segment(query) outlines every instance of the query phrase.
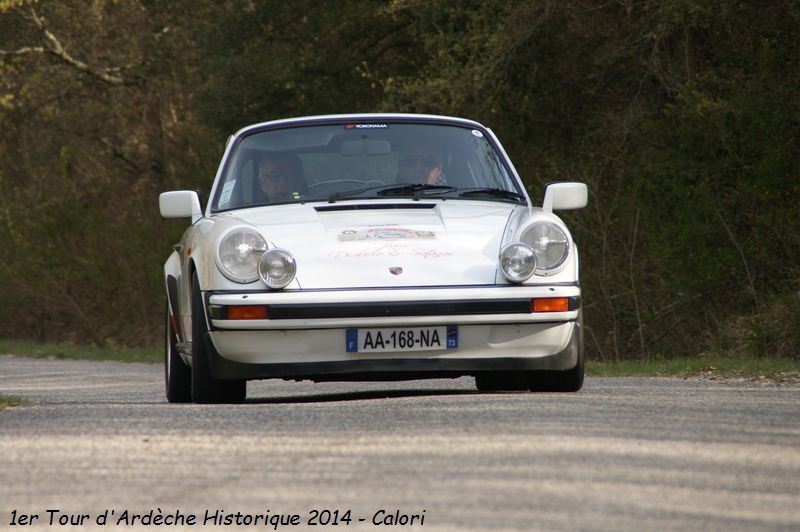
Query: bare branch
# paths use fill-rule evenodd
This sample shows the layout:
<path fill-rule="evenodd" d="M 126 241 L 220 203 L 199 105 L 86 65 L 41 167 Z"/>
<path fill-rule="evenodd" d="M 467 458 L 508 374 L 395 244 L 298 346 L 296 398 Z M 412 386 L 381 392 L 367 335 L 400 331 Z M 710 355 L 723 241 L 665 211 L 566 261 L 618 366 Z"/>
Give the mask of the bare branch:
<path fill-rule="evenodd" d="M 714 209 L 717 216 L 724 228 L 729 238 L 739 254 L 747 277 L 749 293 L 751 293 L 757 315 L 760 315 L 761 311 L 759 299 L 756 291 L 754 278 L 749 267 L 747 259 L 742 247 L 736 238 L 728 224 L 726 222 L 718 208 L 715 205 Z"/>
<path fill-rule="evenodd" d="M 104 82 L 114 85 L 122 85 L 130 84 L 132 83 L 121 77 L 110 74 L 111 69 L 102 69 L 94 68 L 70 55 L 61 42 L 47 27 L 43 18 L 38 15 L 31 5 L 30 10 L 31 19 L 34 23 L 42 32 L 46 40 L 48 52 L 75 68 Z"/>
<path fill-rule="evenodd" d="M 645 360 L 649 362 L 649 352 L 646 345 L 644 336 L 643 327 L 638 297 L 636 289 L 636 283 L 634 270 L 635 266 L 635 254 L 640 214 L 640 209 L 637 209 L 634 225 L 631 249 L 629 256 L 629 277 L 630 279 L 634 305 L 638 328 L 638 333 L 640 344 L 640 352 L 645 355 Z"/>
<path fill-rule="evenodd" d="M 42 47 L 24 47 L 16 50 L 0 50 L 0 56 L 5 56 L 22 55 L 30 53 L 44 53 L 46 50 Z"/>

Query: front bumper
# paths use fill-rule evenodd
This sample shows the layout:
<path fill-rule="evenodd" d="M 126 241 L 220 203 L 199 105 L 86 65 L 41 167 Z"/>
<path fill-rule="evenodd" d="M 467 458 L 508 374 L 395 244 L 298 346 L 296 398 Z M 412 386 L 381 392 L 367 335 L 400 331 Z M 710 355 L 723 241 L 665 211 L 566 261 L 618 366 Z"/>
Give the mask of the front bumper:
<path fill-rule="evenodd" d="M 288 362 L 284 352 L 277 362 L 244 362 L 234 358 L 223 357 L 217 350 L 218 344 L 227 347 L 226 339 L 217 333 L 206 333 L 205 338 L 212 374 L 219 379 L 256 379 L 275 378 L 322 381 L 335 380 L 402 380 L 457 377 L 491 371 L 567 370 L 575 367 L 579 360 L 583 332 L 578 322 L 571 322 L 557 326 L 562 332 L 568 331 L 567 340 L 561 349 L 551 353 L 535 342 L 530 347 L 540 348 L 538 352 L 530 352 L 513 339 L 505 344 L 482 344 L 483 349 L 471 349 L 466 353 L 460 348 L 450 355 L 439 355 L 443 351 L 400 353 L 388 354 L 378 358 L 372 353 L 359 354 L 347 353 L 351 357 L 334 356 L 302 362 Z M 273 352 L 273 346 L 267 343 L 262 355 Z M 508 356 L 509 347 L 516 355 Z M 268 355 L 255 358 L 273 359 Z M 341 336 L 343 345 L 344 332 Z"/>
<path fill-rule="evenodd" d="M 576 367 L 583 333 L 579 322 L 580 288 L 575 285 L 564 286 L 526 286 L 430 289 L 296 292 L 222 293 L 208 293 L 208 305 L 264 304 L 280 310 L 278 319 L 244 320 L 209 319 L 210 332 L 205 335 L 212 374 L 218 378 L 235 379 L 274 378 L 324 380 L 395 380 L 472 375 L 485 371 L 562 370 Z M 345 328 L 424 326 L 458 325 L 458 348 L 449 350 L 377 353 L 354 353 L 345 351 Z M 530 298 L 568 297 L 575 306 L 566 312 L 530 312 Z M 427 314 L 424 308 L 457 310 L 459 314 Z"/>

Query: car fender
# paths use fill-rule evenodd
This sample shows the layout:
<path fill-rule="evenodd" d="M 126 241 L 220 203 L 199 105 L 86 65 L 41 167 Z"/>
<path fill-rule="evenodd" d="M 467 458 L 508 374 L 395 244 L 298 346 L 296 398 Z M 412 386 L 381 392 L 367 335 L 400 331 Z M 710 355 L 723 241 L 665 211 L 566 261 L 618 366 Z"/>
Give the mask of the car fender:
<path fill-rule="evenodd" d="M 165 292 L 171 315 L 179 315 L 179 307 L 177 285 L 181 277 L 180 262 L 179 256 L 177 252 L 172 252 L 168 258 L 164 265 L 164 272 Z"/>
<path fill-rule="evenodd" d="M 164 273 L 165 291 L 167 304 L 172 323 L 179 341 L 185 340 L 180 317 L 181 313 L 181 309 L 179 289 L 179 284 L 181 277 L 180 258 L 178 252 L 174 251 L 168 258 L 164 265 Z"/>

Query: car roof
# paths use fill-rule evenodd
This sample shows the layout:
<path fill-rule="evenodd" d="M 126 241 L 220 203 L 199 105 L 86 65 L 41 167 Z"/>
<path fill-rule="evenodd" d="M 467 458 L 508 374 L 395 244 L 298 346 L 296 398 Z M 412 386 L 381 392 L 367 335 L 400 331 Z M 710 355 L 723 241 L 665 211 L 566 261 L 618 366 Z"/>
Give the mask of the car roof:
<path fill-rule="evenodd" d="M 263 122 L 247 126 L 234 133 L 234 138 L 258 130 L 286 126 L 346 122 L 351 121 L 356 122 L 397 121 L 420 122 L 450 124 L 486 129 L 483 125 L 475 121 L 463 118 L 439 115 L 398 113 L 359 113 L 355 114 L 343 114 L 321 115 L 281 119 Z"/>

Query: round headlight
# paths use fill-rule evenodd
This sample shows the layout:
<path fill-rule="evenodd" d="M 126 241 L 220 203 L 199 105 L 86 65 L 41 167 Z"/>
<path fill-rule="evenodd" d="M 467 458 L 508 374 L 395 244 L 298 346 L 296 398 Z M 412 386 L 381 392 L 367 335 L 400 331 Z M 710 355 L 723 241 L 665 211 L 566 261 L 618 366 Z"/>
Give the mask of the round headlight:
<path fill-rule="evenodd" d="M 232 230 L 221 237 L 217 249 L 217 264 L 221 272 L 230 280 L 240 283 L 248 283 L 254 281 L 258 278 L 258 262 L 262 255 L 267 249 L 267 244 L 264 238 L 255 230 L 246 228 L 238 228 Z"/>
<path fill-rule="evenodd" d="M 296 263 L 294 258 L 288 251 L 278 248 L 272 248 L 261 256 L 258 266 L 258 274 L 261 279 L 269 288 L 278 289 L 285 287 L 293 280 L 296 273 Z"/>
<path fill-rule="evenodd" d="M 532 224 L 524 230 L 521 240 L 533 249 L 537 259 L 538 269 L 546 271 L 553 270 L 562 265 L 568 256 L 569 248 L 569 240 L 565 231 L 555 224 L 550 222 L 542 221 Z"/>
<path fill-rule="evenodd" d="M 532 248 L 523 243 L 513 243 L 503 248 L 500 253 L 499 260 L 501 270 L 507 279 L 512 282 L 519 283 L 523 282 L 529 278 L 534 272 L 537 266 L 537 258 Z"/>

